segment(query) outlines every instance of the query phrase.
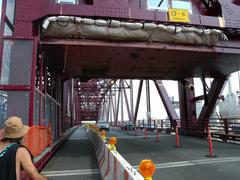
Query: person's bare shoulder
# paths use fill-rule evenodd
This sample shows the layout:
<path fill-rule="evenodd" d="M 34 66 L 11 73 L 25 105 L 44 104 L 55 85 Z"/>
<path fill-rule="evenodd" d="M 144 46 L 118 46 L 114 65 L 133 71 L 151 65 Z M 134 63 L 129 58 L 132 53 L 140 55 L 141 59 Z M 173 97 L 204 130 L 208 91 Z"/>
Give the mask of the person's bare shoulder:
<path fill-rule="evenodd" d="M 19 161 L 21 166 L 31 178 L 31 179 L 36 180 L 45 180 L 48 178 L 43 177 L 37 170 L 34 165 L 32 161 L 31 156 L 28 150 L 24 147 L 19 147 L 21 148 L 18 148 L 16 156 L 17 161 Z"/>

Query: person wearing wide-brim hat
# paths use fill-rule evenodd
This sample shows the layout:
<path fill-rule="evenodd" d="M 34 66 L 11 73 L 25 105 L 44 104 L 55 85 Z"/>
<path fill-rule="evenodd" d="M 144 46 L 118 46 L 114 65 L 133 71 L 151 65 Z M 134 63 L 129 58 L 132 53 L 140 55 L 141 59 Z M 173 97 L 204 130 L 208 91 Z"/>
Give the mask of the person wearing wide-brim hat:
<path fill-rule="evenodd" d="M 36 180 L 45 180 L 48 179 L 40 174 L 39 174 L 32 161 L 32 156 L 28 149 L 25 146 L 21 145 L 22 140 L 23 138 L 28 132 L 30 128 L 22 123 L 22 119 L 16 116 L 11 116 L 13 117 L 8 118 L 5 122 L 3 130 L 1 130 L 0 152 L 0 179 L 3 180 L 20 180 L 20 171 L 22 167 L 28 175 L 29 175 L 31 179 Z"/>

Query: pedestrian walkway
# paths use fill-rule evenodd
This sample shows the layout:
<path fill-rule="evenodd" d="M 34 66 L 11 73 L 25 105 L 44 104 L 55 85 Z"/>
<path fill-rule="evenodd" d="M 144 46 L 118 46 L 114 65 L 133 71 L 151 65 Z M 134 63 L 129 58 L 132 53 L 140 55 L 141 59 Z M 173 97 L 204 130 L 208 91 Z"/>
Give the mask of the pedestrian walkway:
<path fill-rule="evenodd" d="M 90 142 L 87 137 L 85 128 L 80 127 L 72 134 L 68 140 L 59 150 L 48 163 L 43 170 L 42 173 L 50 179 L 48 180 L 101 180 L 101 176 L 98 167 L 97 158 L 96 160 L 95 152 Z"/>

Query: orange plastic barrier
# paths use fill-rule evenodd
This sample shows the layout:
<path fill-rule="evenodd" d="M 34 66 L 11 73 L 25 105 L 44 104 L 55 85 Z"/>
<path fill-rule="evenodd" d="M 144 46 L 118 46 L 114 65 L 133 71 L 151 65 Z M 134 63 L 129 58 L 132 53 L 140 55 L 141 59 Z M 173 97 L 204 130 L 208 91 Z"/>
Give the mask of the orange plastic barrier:
<path fill-rule="evenodd" d="M 41 126 L 32 126 L 29 131 L 28 133 L 24 138 L 24 140 L 23 145 L 27 146 L 31 152 L 34 156 L 35 157 L 39 155 L 45 148 L 51 145 L 52 141 L 51 134 L 51 129 L 49 125 L 49 127 Z"/>
<path fill-rule="evenodd" d="M 0 140 L 3 139 L 3 129 L 0 129 Z"/>

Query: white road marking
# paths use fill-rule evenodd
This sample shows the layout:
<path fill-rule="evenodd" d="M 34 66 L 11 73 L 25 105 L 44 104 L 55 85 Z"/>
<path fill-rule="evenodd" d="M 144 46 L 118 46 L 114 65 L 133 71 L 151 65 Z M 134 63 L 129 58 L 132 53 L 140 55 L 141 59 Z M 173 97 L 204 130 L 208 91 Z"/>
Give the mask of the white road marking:
<path fill-rule="evenodd" d="M 225 158 L 215 158 L 203 159 L 193 160 L 185 161 L 181 161 L 166 163 L 161 163 L 155 164 L 156 168 L 156 169 L 171 168 L 186 166 L 202 165 L 207 164 L 226 163 L 224 162 L 238 162 L 240 161 L 240 157 L 229 157 Z M 134 166 L 135 169 L 139 167 L 138 166 Z"/>
<path fill-rule="evenodd" d="M 213 158 L 206 159 L 202 159 L 185 161 L 181 161 L 166 163 L 161 163 L 155 164 L 157 170 L 158 169 L 171 168 L 189 166 L 194 166 L 199 165 L 212 164 L 230 162 L 238 162 L 240 161 L 240 157 L 228 157 L 224 158 L 219 158 L 211 159 Z M 66 176 L 83 175 L 87 175 L 100 174 L 100 173 L 99 169 L 83 169 L 79 170 L 72 170 L 54 171 L 43 171 L 42 174 L 48 177 Z M 138 166 L 134 166 L 135 169 L 138 169 Z"/>
<path fill-rule="evenodd" d="M 50 177 L 65 176 L 83 175 L 87 175 L 100 174 L 100 173 L 99 169 L 83 169 L 79 170 L 71 170 L 55 171 L 42 171 L 41 174 L 43 174 L 45 176 Z"/>

